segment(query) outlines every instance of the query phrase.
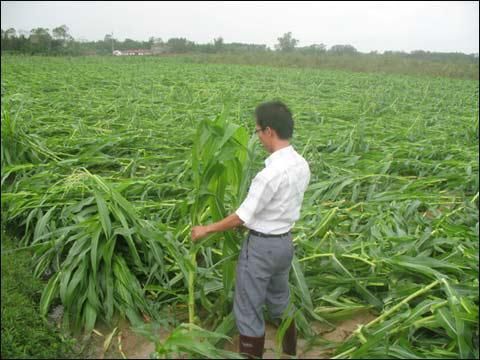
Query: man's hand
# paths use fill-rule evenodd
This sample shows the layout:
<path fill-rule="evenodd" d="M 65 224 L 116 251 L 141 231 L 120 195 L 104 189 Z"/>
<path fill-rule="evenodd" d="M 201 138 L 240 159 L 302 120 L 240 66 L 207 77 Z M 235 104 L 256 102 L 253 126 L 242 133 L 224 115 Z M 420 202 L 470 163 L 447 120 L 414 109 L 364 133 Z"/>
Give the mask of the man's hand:
<path fill-rule="evenodd" d="M 222 220 L 218 222 L 204 226 L 196 226 L 192 227 L 191 231 L 191 235 L 192 241 L 196 241 L 205 237 L 210 234 L 228 230 L 239 226 L 245 223 L 234 213 L 233 213 Z"/>
<path fill-rule="evenodd" d="M 194 226 L 191 231 L 191 235 L 192 241 L 196 241 L 205 237 L 209 234 L 208 230 L 208 226 Z"/>

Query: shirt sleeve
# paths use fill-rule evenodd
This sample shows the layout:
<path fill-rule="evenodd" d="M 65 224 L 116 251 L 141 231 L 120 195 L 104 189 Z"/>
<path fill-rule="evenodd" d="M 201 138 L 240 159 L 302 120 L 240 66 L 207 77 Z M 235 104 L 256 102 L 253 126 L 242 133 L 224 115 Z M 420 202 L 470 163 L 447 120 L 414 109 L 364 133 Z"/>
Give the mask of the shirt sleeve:
<path fill-rule="evenodd" d="M 248 226 L 252 221 L 257 213 L 264 209 L 266 205 L 270 202 L 273 197 L 274 193 L 269 184 L 264 177 L 259 174 L 253 179 L 248 194 L 246 198 L 240 206 L 235 213 L 236 213 L 243 222 Z"/>

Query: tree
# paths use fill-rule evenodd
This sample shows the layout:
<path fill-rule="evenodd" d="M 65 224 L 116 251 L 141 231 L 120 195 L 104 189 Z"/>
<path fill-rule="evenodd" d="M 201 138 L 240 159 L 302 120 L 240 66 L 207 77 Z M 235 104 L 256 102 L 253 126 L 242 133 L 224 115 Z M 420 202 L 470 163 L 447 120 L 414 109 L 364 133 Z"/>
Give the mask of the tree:
<path fill-rule="evenodd" d="M 53 29 L 52 32 L 53 38 L 58 40 L 62 40 L 64 42 L 71 40 L 72 38 L 69 33 L 69 29 L 66 25 L 62 25 L 58 27 Z"/>
<path fill-rule="evenodd" d="M 166 45 L 161 38 L 157 37 L 150 37 L 149 41 L 150 45 L 150 48 L 153 54 L 161 54 L 167 52 L 167 50 L 168 50 Z"/>
<path fill-rule="evenodd" d="M 15 38 L 16 36 L 16 31 L 14 28 L 10 28 L 5 31 L 2 28 L 1 45 L 2 50 L 12 50 L 12 46 Z"/>
<path fill-rule="evenodd" d="M 322 43 L 320 44 L 313 44 L 309 46 L 298 48 L 299 51 L 306 54 L 312 54 L 314 55 L 324 53 L 326 52 L 326 45 Z"/>
<path fill-rule="evenodd" d="M 278 42 L 278 44 L 274 47 L 278 50 L 285 52 L 290 52 L 294 50 L 299 41 L 296 39 L 292 38 L 292 32 L 287 32 L 289 33 L 285 33 L 282 37 L 277 38 Z"/>
<path fill-rule="evenodd" d="M 160 46 L 164 44 L 162 38 L 158 37 L 151 36 L 148 41 L 148 43 L 152 46 Z"/>
<path fill-rule="evenodd" d="M 322 43 L 320 44 L 313 44 L 309 47 L 314 51 L 319 52 L 326 52 L 326 45 Z"/>
<path fill-rule="evenodd" d="M 40 28 L 35 28 L 30 31 L 30 35 L 29 39 L 32 53 L 48 53 L 51 51 L 52 39 L 48 28 L 44 28 L 38 27 Z"/>
<path fill-rule="evenodd" d="M 10 28 L 6 30 L 3 34 L 6 39 L 10 39 L 16 37 L 16 30 L 14 28 Z"/>
<path fill-rule="evenodd" d="M 137 49 L 142 47 L 140 43 L 132 39 L 127 38 L 123 41 L 122 48 L 124 50 Z M 118 50 L 118 47 L 117 48 Z"/>
<path fill-rule="evenodd" d="M 68 44 L 72 42 L 73 41 L 73 37 L 69 34 L 69 28 L 65 25 L 61 25 L 61 26 L 54 28 L 52 31 L 53 38 L 52 43 L 52 51 L 58 53 L 64 53 L 68 51 L 64 48 L 66 48 Z"/>
<path fill-rule="evenodd" d="M 194 42 L 189 41 L 185 38 L 172 38 L 167 41 L 167 44 L 171 51 L 177 53 L 184 53 L 193 50 L 194 46 Z"/>
<path fill-rule="evenodd" d="M 356 48 L 351 45 L 347 45 L 349 44 L 345 45 L 335 45 L 330 48 L 329 52 L 333 53 L 334 54 L 356 54 L 357 52 Z"/>
<path fill-rule="evenodd" d="M 224 46 L 224 42 L 222 37 L 219 37 L 214 39 L 214 46 L 215 52 L 219 52 L 223 50 Z"/>
<path fill-rule="evenodd" d="M 106 34 L 104 37 L 104 44 L 105 49 L 111 49 L 112 54 L 114 50 L 114 43 L 116 39 L 113 36 L 113 34 Z"/>

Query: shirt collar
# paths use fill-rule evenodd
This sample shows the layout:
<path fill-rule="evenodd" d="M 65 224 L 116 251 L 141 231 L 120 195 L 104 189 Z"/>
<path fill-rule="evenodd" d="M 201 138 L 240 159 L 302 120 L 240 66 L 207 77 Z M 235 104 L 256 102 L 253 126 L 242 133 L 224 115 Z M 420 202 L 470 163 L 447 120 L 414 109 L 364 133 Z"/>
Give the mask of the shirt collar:
<path fill-rule="evenodd" d="M 265 166 L 268 166 L 275 161 L 282 158 L 285 154 L 290 153 L 293 149 L 292 145 L 290 145 L 288 146 L 283 148 L 276 151 L 269 156 L 269 157 L 265 159 Z"/>

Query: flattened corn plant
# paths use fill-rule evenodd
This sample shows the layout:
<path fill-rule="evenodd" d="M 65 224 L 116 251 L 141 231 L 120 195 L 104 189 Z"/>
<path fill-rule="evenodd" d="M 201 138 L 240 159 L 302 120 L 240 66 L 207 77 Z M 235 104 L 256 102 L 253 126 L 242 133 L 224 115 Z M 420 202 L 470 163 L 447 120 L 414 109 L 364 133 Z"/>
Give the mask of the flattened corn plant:
<path fill-rule="evenodd" d="M 31 218 L 38 217 L 33 232 L 33 239 L 30 243 L 36 250 L 35 263 L 35 275 L 40 276 L 51 266 L 55 271 L 55 275 L 51 277 L 43 293 L 40 303 L 41 314 L 46 315 L 50 305 L 55 297 L 59 296 L 65 308 L 64 324 L 75 328 L 84 327 L 88 331 L 92 330 L 98 317 L 110 323 L 115 310 L 126 317 L 134 324 L 138 324 L 142 321 L 139 314 L 143 313 L 150 316 L 143 289 L 135 275 L 140 274 L 149 275 L 152 270 L 163 263 L 162 249 L 156 239 L 145 235 L 149 225 L 139 218 L 134 207 L 119 194 L 117 190 L 97 176 L 85 170 L 76 173 L 65 181 L 49 189 L 39 204 L 55 202 L 57 203 L 44 213 L 40 206 L 30 212 Z M 63 204 L 57 201 L 62 198 L 68 198 L 71 203 Z"/>
<path fill-rule="evenodd" d="M 41 311 L 45 315 L 50 304 L 61 302 L 65 307 L 64 323 L 91 330 L 98 320 L 109 321 L 119 314 L 139 325 L 146 316 L 156 319 L 165 315 L 164 308 L 189 309 L 170 324 L 191 323 L 177 327 L 171 343 L 157 343 L 157 356 L 168 356 L 177 351 L 211 357 L 220 356 L 210 345 L 219 347 L 224 335 L 231 335 L 235 323 L 231 310 L 235 263 L 243 236 L 235 232 L 218 233 L 195 245 L 189 239 L 190 226 L 215 221 L 234 210 L 245 197 L 252 174 L 262 166 L 262 149 L 255 148 L 245 129 L 253 128 L 252 110 L 260 101 L 283 97 L 295 115 L 296 127 L 292 145 L 309 160 L 312 176 L 302 209 L 302 217 L 294 229 L 295 256 L 291 276 L 291 292 L 300 333 L 313 345 L 320 340 L 310 323 L 319 320 L 334 327 L 337 321 L 368 310 L 376 319 L 358 328 L 343 344 L 323 342 L 337 358 L 478 358 L 479 177 L 478 172 L 478 81 L 470 81 L 299 69 L 193 64 L 174 59 L 140 58 L 88 58 L 64 59 L 2 56 L 2 225 L 16 233 L 20 248 L 29 246 L 37 251 L 32 267 L 38 277 L 50 268 L 53 273 L 42 296 Z M 196 325 L 214 331 L 201 348 L 193 348 L 184 341 L 197 330 Z"/>

